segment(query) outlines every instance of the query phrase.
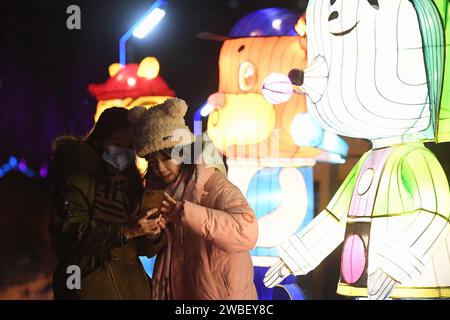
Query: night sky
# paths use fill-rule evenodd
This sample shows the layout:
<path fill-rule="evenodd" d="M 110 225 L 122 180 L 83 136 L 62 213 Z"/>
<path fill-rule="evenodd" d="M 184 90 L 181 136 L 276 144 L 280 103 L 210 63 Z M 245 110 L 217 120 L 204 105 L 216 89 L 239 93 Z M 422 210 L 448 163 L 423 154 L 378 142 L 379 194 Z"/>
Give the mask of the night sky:
<path fill-rule="evenodd" d="M 89 1 L 71 0 L 8 1 L 0 0 L 0 165 L 8 160 L 11 155 L 25 159 L 30 167 L 35 170 L 48 161 L 51 153 L 51 142 L 59 134 L 83 135 L 92 127 L 96 101 L 87 90 L 88 83 L 103 83 L 108 78 L 107 67 L 119 59 L 118 46 L 119 39 L 151 5 L 154 1 L 142 0 L 93 0 Z M 179 97 L 185 99 L 191 108 L 187 120 L 191 122 L 191 114 L 204 103 L 209 95 L 218 89 L 218 59 L 221 43 L 197 38 L 198 32 L 209 31 L 226 36 L 235 23 L 246 14 L 259 9 L 270 7 L 282 7 L 303 13 L 307 0 L 285 1 L 225 0 L 169 0 L 166 16 L 154 30 L 144 39 L 131 38 L 127 44 L 127 62 L 138 62 L 146 56 L 156 56 L 161 64 L 160 74 Z M 70 30 L 65 26 L 68 15 L 65 10 L 73 3 L 81 8 L 81 30 Z"/>

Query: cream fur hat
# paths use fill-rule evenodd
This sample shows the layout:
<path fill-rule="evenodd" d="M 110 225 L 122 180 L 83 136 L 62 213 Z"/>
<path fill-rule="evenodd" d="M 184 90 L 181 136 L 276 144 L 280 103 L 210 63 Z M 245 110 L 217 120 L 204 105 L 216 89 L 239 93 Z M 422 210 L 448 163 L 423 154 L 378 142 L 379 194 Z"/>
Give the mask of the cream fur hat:
<path fill-rule="evenodd" d="M 195 139 L 193 134 L 185 123 L 184 117 L 188 107 L 184 100 L 176 98 L 169 98 L 162 103 L 154 106 L 148 109 L 142 106 L 138 106 L 133 108 L 128 111 L 128 117 L 133 127 L 135 134 L 135 140 L 134 145 L 138 156 L 143 157 L 151 153 L 159 151 L 163 149 L 170 148 L 180 145 L 184 145 L 191 144 Z"/>

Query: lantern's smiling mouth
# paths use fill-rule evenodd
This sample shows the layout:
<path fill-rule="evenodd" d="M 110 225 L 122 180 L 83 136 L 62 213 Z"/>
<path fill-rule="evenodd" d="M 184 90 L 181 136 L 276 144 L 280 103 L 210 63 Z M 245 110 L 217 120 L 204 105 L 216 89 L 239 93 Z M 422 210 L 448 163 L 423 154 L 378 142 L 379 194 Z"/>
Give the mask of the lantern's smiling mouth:
<path fill-rule="evenodd" d="M 330 32 L 335 36 L 343 36 L 353 31 L 356 27 L 359 22 L 360 21 L 357 21 L 354 26 L 349 29 L 346 30 L 341 32 L 336 33 Z"/>

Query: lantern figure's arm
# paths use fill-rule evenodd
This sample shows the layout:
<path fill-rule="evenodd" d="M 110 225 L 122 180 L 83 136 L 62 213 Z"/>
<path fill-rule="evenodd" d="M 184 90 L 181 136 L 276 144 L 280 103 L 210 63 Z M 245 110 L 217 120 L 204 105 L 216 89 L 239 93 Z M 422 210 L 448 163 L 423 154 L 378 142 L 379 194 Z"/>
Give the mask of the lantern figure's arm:
<path fill-rule="evenodd" d="M 357 179 L 356 178 L 361 166 L 365 160 L 368 154 L 365 154 L 349 174 L 326 208 L 316 217 L 298 234 L 293 236 L 284 243 L 280 249 L 280 257 L 286 264 L 293 274 L 298 275 L 302 275 L 306 274 L 317 267 L 344 239 L 348 210 Z"/>
<path fill-rule="evenodd" d="M 345 221 L 340 221 L 328 211 L 324 210 L 305 228 L 297 235 L 294 235 L 285 242 L 280 250 L 280 258 L 283 260 L 294 275 L 303 275 L 308 273 L 314 269 L 332 252 L 341 244 L 344 239 L 345 229 Z"/>
<path fill-rule="evenodd" d="M 345 221 L 339 220 L 327 210 L 324 210 L 305 227 L 300 233 L 289 238 L 280 248 L 280 260 L 271 267 L 266 274 L 264 280 L 265 285 L 270 288 L 276 286 L 286 277 L 290 274 L 298 275 L 302 275 L 306 274 L 317 267 L 344 239 L 345 229 Z"/>
<path fill-rule="evenodd" d="M 325 210 L 324 210 L 307 225 L 300 233 L 289 238 L 280 248 L 280 261 L 270 268 L 265 276 L 264 282 L 267 287 L 272 287 L 278 284 L 287 276 L 291 273 L 298 275 L 306 274 L 318 266 L 344 239 L 347 217 L 348 208 L 356 181 L 355 177 L 366 157 L 365 154 L 358 163 L 352 170 Z"/>
<path fill-rule="evenodd" d="M 416 210 L 405 212 L 399 216 L 392 215 L 388 217 L 389 229 L 389 239 L 378 248 L 377 253 L 378 266 L 398 283 L 421 274 L 431 256 L 446 238 L 449 232 L 450 198 L 448 183 L 444 172 L 437 159 L 429 150 L 422 148 L 409 153 L 402 161 L 398 171 L 402 182 L 400 187 L 405 188 L 406 192 L 406 198 L 395 200 L 408 202 L 408 196 L 414 204 Z"/>
<path fill-rule="evenodd" d="M 409 226 L 407 231 L 401 234 L 399 238 L 394 240 L 388 241 L 382 245 L 377 254 L 378 266 L 393 279 L 400 283 L 404 280 L 414 278 L 422 273 L 429 259 L 448 234 L 449 230 L 448 221 L 437 215 L 425 211 L 421 211 L 413 216 L 415 221 Z"/>

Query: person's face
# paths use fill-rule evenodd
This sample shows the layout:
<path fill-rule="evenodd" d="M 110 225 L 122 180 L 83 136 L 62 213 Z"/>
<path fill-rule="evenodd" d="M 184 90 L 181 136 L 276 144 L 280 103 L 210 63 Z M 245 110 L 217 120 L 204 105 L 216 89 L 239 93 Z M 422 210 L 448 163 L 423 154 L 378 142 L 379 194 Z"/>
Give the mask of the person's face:
<path fill-rule="evenodd" d="M 128 149 L 133 149 L 134 134 L 132 129 L 130 128 L 124 128 L 119 130 L 118 130 L 111 136 L 103 141 L 102 142 L 102 146 L 113 146 L 120 147 Z"/>
<path fill-rule="evenodd" d="M 157 152 L 148 155 L 144 158 L 148 161 L 149 168 L 153 173 L 167 185 L 175 181 L 180 173 L 181 169 L 181 165 L 179 164 L 169 156 L 161 152 Z"/>

